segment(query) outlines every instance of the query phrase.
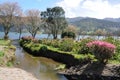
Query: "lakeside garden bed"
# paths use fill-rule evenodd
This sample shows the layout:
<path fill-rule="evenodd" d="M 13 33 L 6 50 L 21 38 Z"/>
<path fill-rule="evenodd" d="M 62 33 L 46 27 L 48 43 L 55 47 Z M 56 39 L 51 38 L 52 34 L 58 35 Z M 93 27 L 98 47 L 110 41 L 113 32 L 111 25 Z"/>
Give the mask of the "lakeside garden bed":
<path fill-rule="evenodd" d="M 96 78 L 99 76 L 103 77 L 104 80 L 108 80 L 108 77 L 111 77 L 111 80 L 112 79 L 116 80 L 120 79 L 120 76 L 115 76 L 120 74 L 120 64 L 119 66 L 120 60 L 120 43 L 119 43 L 120 41 L 112 38 L 107 38 L 100 41 L 107 42 L 108 42 L 115 45 L 116 47 L 116 51 L 113 50 L 114 54 L 113 53 L 111 57 L 110 55 L 110 59 L 107 59 L 107 57 L 105 57 L 108 61 L 107 63 L 111 65 L 112 66 L 107 66 L 106 63 L 99 63 L 101 62 L 99 58 L 96 58 L 96 56 L 92 54 L 92 53 L 86 45 L 88 43 L 93 41 L 95 40 L 90 38 L 79 40 L 81 41 L 75 41 L 71 39 L 66 38 L 68 39 L 56 40 L 49 40 L 45 39 L 41 40 L 37 40 L 30 37 L 24 37 L 20 40 L 20 44 L 23 48 L 26 51 L 30 54 L 34 55 L 35 56 L 40 56 L 50 58 L 56 61 L 62 62 L 62 63 L 66 64 L 67 68 L 66 70 L 61 73 L 74 80 L 78 80 L 78 78 L 82 79 L 81 78 L 80 76 L 84 75 L 88 76 L 92 76 L 93 79 L 93 75 L 96 75 Z M 110 73 L 106 75 L 101 73 L 104 72 L 108 72 Z M 100 73 L 96 74 L 96 70 L 97 72 L 98 70 L 102 72 Z M 82 73 L 81 72 L 83 71 L 86 70 L 86 72 Z M 111 75 L 111 73 L 113 73 L 112 78 Z M 74 79 L 76 75 L 77 79 Z M 94 76 L 94 79 L 92 80 L 96 80 Z M 91 79 L 90 77 L 87 79 Z M 98 80 L 102 80 L 102 77 L 101 79 Z M 104 48 L 103 51 L 104 53 Z M 113 68 L 116 67 L 118 68 Z M 84 69 L 83 67 L 84 65 Z M 109 49 L 108 50 L 109 52 Z M 104 60 L 104 57 L 103 58 Z M 101 70 L 102 68 L 102 71 Z M 90 70 L 92 71 L 89 71 Z"/>

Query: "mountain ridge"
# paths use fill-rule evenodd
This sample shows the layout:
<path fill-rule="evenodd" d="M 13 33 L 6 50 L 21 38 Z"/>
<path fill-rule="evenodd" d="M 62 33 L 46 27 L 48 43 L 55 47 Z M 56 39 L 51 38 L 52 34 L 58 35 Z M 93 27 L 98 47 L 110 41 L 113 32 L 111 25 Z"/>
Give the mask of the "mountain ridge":
<path fill-rule="evenodd" d="M 75 26 L 81 29 L 82 31 L 89 32 L 91 31 L 94 32 L 99 29 L 104 30 L 108 32 L 110 32 L 114 34 L 118 34 L 119 31 L 120 33 L 120 18 L 107 18 L 101 19 L 86 17 L 79 17 L 75 18 L 67 18 L 68 24 L 74 25 Z"/>

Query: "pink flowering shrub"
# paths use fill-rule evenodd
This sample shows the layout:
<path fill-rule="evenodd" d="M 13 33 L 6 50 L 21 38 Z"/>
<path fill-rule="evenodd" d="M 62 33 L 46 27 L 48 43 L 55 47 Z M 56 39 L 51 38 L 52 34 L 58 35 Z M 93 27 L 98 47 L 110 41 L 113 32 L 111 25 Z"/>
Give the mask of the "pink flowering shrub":
<path fill-rule="evenodd" d="M 115 45 L 112 44 L 104 41 L 93 41 L 91 42 L 90 42 L 86 44 L 95 56 L 100 62 L 106 63 L 108 60 L 108 59 L 112 57 L 115 51 L 115 47 L 116 49 Z"/>
<path fill-rule="evenodd" d="M 28 42 L 32 41 L 33 42 L 38 43 L 38 39 L 34 38 L 31 36 L 25 36 L 21 38 L 23 40 Z"/>

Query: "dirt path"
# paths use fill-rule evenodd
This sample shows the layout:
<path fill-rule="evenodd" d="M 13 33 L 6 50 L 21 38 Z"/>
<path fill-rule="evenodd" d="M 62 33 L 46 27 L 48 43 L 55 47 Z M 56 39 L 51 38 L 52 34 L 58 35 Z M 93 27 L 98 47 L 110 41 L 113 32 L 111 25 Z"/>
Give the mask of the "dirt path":
<path fill-rule="evenodd" d="M 7 68 L 0 67 L 0 80 L 39 80 L 37 79 L 31 74 L 21 69 L 17 68 L 9 68 L 5 67 Z"/>

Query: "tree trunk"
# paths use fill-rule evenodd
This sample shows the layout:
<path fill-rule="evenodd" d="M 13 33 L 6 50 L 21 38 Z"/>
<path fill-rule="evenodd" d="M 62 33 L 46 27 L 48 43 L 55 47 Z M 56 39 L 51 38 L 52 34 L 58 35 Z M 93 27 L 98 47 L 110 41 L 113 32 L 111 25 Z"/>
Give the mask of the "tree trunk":
<path fill-rule="evenodd" d="M 34 39 L 36 35 L 36 33 L 33 33 L 32 36 Z"/>
<path fill-rule="evenodd" d="M 54 36 L 54 39 L 57 39 L 57 36 Z"/>
<path fill-rule="evenodd" d="M 57 35 L 55 34 L 53 34 L 53 39 L 57 39 Z"/>
<path fill-rule="evenodd" d="M 7 40 L 9 39 L 8 32 L 9 31 L 5 31 L 4 39 Z"/>
<path fill-rule="evenodd" d="M 19 37 L 19 41 L 21 38 L 21 36 L 22 32 L 20 30 Z"/>

